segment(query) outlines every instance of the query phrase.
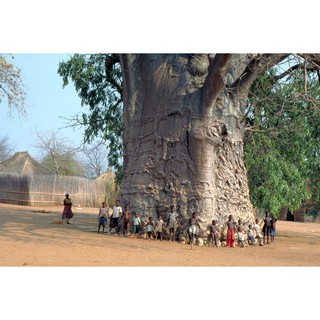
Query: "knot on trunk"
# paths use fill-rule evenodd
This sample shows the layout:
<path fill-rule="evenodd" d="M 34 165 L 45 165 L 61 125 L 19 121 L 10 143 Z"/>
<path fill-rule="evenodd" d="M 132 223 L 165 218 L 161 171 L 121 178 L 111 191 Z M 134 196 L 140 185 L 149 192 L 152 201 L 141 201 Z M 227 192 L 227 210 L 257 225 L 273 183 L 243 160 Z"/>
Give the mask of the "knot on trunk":
<path fill-rule="evenodd" d="M 227 135 L 227 130 L 225 124 L 219 121 L 214 121 L 211 119 L 197 119 L 199 120 L 193 120 L 191 129 L 189 130 L 190 134 L 194 139 L 209 143 L 215 146 L 222 146 L 224 137 Z"/>

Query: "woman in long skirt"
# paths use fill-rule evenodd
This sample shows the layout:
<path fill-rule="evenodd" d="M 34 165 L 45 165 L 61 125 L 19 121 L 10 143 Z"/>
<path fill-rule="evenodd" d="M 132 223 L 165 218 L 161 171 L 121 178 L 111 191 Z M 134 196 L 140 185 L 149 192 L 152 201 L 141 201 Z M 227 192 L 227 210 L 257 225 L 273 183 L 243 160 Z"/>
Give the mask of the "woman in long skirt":
<path fill-rule="evenodd" d="M 69 199 L 69 193 L 65 194 L 65 198 L 63 204 L 64 202 L 64 209 L 62 215 L 62 219 L 64 222 L 65 223 L 70 224 L 69 220 L 73 217 L 72 206 L 72 202 L 70 197 Z"/>

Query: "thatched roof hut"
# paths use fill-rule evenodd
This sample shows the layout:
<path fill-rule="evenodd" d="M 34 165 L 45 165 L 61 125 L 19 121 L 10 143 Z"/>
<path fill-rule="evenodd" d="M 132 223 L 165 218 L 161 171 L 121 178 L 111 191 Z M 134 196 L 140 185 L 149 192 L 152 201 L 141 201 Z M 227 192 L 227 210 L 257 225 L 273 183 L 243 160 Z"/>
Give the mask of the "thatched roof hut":
<path fill-rule="evenodd" d="M 283 220 L 301 222 L 305 222 L 306 206 L 307 205 L 301 205 L 298 209 L 293 212 L 292 212 L 286 207 L 282 207 L 279 214 L 279 220 Z"/>
<path fill-rule="evenodd" d="M 50 171 L 33 158 L 32 158 L 28 152 L 17 152 L 14 156 L 0 163 L 0 172 L 11 173 L 15 173 L 17 174 L 30 176 L 37 175 L 43 175 L 52 174 Z"/>
<path fill-rule="evenodd" d="M 94 180 L 96 184 L 103 185 L 104 185 L 105 191 L 105 200 L 104 200 L 107 204 L 108 206 L 112 206 L 112 205 L 115 201 L 117 199 L 120 197 L 120 190 L 116 188 L 115 179 L 115 175 L 109 168 L 105 173 L 98 177 Z"/>
<path fill-rule="evenodd" d="M 63 200 L 66 192 L 70 193 L 74 205 L 91 207 L 98 206 L 110 196 L 110 192 L 107 186 L 112 183 L 107 180 L 103 179 L 95 181 L 80 177 L 60 176 L 53 174 L 32 157 L 26 152 L 18 152 L 12 157 L 0 163 L 0 203 L 5 203 L 23 205 L 34 205 L 49 206 L 62 205 Z"/>

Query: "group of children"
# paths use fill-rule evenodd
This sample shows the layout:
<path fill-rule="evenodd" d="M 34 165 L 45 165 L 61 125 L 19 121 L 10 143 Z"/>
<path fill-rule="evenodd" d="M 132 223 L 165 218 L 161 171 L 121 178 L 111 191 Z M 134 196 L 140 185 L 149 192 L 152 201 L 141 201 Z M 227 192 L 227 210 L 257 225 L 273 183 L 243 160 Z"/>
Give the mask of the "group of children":
<path fill-rule="evenodd" d="M 130 230 L 131 223 L 133 227 L 132 232 L 132 236 L 138 237 L 142 229 L 142 220 L 138 213 L 133 212 L 133 218 L 131 221 L 131 213 L 128 206 L 125 207 L 125 211 L 123 213 L 118 199 L 116 204 L 113 208 L 112 214 L 110 218 L 109 229 L 109 233 L 111 233 L 112 229 L 115 229 L 115 235 L 119 234 L 122 223 L 123 228 L 123 232 L 125 236 L 131 235 Z M 164 221 L 160 215 L 154 224 L 153 218 L 150 217 L 146 225 L 147 239 L 151 240 L 152 236 L 154 236 L 162 241 L 163 237 L 163 231 Z M 98 232 L 99 234 L 101 229 L 104 233 L 108 218 L 110 209 L 106 207 L 106 203 L 104 201 L 101 208 L 99 208 L 98 221 L 99 221 L 98 228 Z"/>
<path fill-rule="evenodd" d="M 229 215 L 228 220 L 222 228 L 227 228 L 226 241 L 226 247 L 235 247 L 235 235 L 237 232 L 238 238 L 238 246 L 245 247 L 245 233 L 247 233 L 247 240 L 249 245 L 258 245 L 263 246 L 267 237 L 267 244 L 274 243 L 274 239 L 276 234 L 276 223 L 277 219 L 270 215 L 270 212 L 267 211 L 263 220 L 259 223 L 259 219 L 255 219 L 254 224 L 249 224 L 246 231 L 240 218 L 237 223 L 233 220 L 233 216 Z M 114 227 L 115 231 L 115 235 L 119 234 L 122 226 L 124 236 L 139 237 L 142 230 L 142 220 L 137 212 L 133 212 L 132 220 L 128 205 L 123 212 L 118 199 L 113 209 L 109 224 L 109 234 Z M 178 215 L 175 210 L 175 206 L 171 206 L 165 221 L 160 215 L 155 222 L 151 216 L 145 225 L 145 229 L 148 240 L 155 239 L 163 240 L 163 234 L 166 220 L 166 225 L 169 229 L 169 240 L 174 241 L 176 236 L 175 234 L 178 226 Z M 217 224 L 217 220 L 212 220 L 212 222 L 208 227 L 209 232 L 206 245 L 218 246 L 219 235 L 221 231 Z M 197 218 L 197 214 L 195 211 L 191 217 L 183 228 L 188 227 L 189 243 L 193 244 L 196 228 L 199 228 L 200 233 L 203 233 Z M 98 234 L 102 228 L 103 233 L 109 217 L 109 208 L 105 207 L 107 203 L 103 202 L 98 215 L 99 224 L 98 227 Z M 260 230 L 260 226 L 263 223 L 262 233 Z"/>
<path fill-rule="evenodd" d="M 253 225 L 249 223 L 247 233 L 248 244 L 254 246 L 258 243 L 260 247 L 267 243 L 268 245 L 269 243 L 273 244 L 275 239 L 276 233 L 276 223 L 277 219 L 272 216 L 270 218 L 270 213 L 271 212 L 267 211 L 263 220 L 260 222 L 258 218 L 255 221 Z M 228 221 L 227 221 L 226 225 L 228 229 L 227 232 L 226 247 L 235 247 L 235 231 L 238 235 L 238 242 L 239 246 L 244 247 L 244 228 L 242 224 L 242 220 L 240 218 L 236 224 L 234 221 L 232 215 L 229 215 Z M 263 227 L 261 233 L 260 227 L 263 222 Z M 257 239 L 256 242 L 255 235 Z"/>

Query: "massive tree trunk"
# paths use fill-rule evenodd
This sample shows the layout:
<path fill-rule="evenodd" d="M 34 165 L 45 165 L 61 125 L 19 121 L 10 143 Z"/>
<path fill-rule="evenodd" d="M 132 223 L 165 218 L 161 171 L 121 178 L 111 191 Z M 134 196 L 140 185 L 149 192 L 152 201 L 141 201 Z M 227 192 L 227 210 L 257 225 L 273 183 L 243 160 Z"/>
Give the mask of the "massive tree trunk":
<path fill-rule="evenodd" d="M 170 55 L 122 55 L 120 59 L 123 73 L 124 105 L 123 119 L 124 123 L 123 139 L 124 143 L 124 174 L 122 186 L 122 203 L 129 203 L 132 211 L 136 211 L 144 216 L 164 214 L 172 204 L 177 206 L 177 210 L 182 220 L 188 219 L 194 211 L 199 212 L 200 223 L 205 226 L 215 218 L 220 224 L 227 220 L 227 215 L 232 214 L 236 219 L 240 217 L 246 222 L 253 220 L 253 210 L 250 202 L 246 171 L 243 161 L 243 142 L 244 128 L 242 122 L 247 91 L 253 79 L 247 76 L 256 72 L 255 77 L 262 69 L 261 64 L 251 65 L 250 73 L 245 71 L 251 61 L 248 55 L 200 55 L 172 54 Z"/>

